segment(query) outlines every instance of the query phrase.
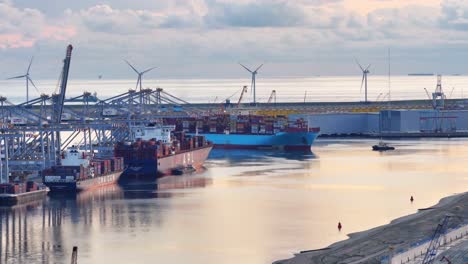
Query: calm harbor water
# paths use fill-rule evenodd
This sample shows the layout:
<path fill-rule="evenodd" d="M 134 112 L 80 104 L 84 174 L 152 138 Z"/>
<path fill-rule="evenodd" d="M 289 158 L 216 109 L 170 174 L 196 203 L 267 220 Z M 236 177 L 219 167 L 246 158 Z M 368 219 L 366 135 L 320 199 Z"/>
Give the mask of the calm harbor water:
<path fill-rule="evenodd" d="M 260 73 L 257 77 L 257 102 L 267 102 L 272 90 L 277 90 L 277 102 L 303 102 L 304 98 L 308 102 L 364 101 L 364 89 L 360 89 L 362 75 L 348 76 L 323 76 L 295 78 L 264 78 Z M 230 97 L 232 101 L 237 101 L 239 97 L 241 88 L 244 84 L 250 86 L 250 79 L 247 74 L 246 78 L 234 79 L 164 79 L 160 80 L 150 79 L 143 79 L 144 87 L 154 88 L 161 87 L 167 92 L 192 103 L 221 102 Z M 391 81 L 390 92 L 392 100 L 415 99 L 428 99 L 424 87 L 430 92 L 434 91 L 437 83 L 437 76 L 392 76 Z M 96 92 L 99 98 L 104 99 L 126 92 L 130 89 L 135 89 L 135 80 L 78 80 L 70 76 L 66 97 L 81 95 L 85 91 Z M 443 76 L 443 86 L 448 98 L 464 98 L 468 91 L 468 76 Z M 5 96 L 13 103 L 20 103 L 25 101 L 25 83 L 21 80 L 0 80 L 0 95 Z M 368 98 L 372 101 L 383 100 L 388 100 L 389 81 L 387 76 L 369 76 Z M 30 86 L 30 98 L 37 98 L 42 93 L 51 94 L 59 89 L 57 80 L 35 80 L 38 90 Z M 250 90 L 245 96 L 245 102 L 251 101 L 253 97 Z"/>
<path fill-rule="evenodd" d="M 269 151 L 232 151 L 214 150 L 206 164 L 206 170 L 194 175 L 162 178 L 158 190 L 150 191 L 126 192 L 114 187 L 84 193 L 75 198 L 63 198 L 50 197 L 44 202 L 0 211 L 0 263 L 68 263 L 73 245 L 79 246 L 79 263 L 111 263 L 115 264 L 142 263 L 270 263 L 274 260 L 291 257 L 293 253 L 302 250 L 322 247 L 346 238 L 347 233 L 360 231 L 384 224 L 395 218 L 415 212 L 419 208 L 431 206 L 444 196 L 466 191 L 468 184 L 468 140 L 456 139 L 401 141 L 392 142 L 397 148 L 395 152 L 381 153 L 369 151 L 375 140 L 318 140 L 311 153 L 284 153 Z M 344 226 L 340 233 L 336 227 L 339 220 Z M 415 197 L 414 203 L 408 202 L 411 195 Z"/>

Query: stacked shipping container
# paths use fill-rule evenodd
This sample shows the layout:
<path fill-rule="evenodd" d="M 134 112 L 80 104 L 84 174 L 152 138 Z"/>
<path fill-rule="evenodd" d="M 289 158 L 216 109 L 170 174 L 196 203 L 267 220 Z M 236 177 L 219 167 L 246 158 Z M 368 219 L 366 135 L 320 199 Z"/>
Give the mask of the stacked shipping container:
<path fill-rule="evenodd" d="M 180 131 L 194 133 L 199 132 L 218 134 L 224 133 L 239 134 L 268 134 L 270 135 L 285 131 L 289 131 L 306 132 L 308 127 L 307 121 L 301 118 L 290 122 L 287 116 L 283 116 L 279 115 L 275 116 L 251 115 L 240 115 L 221 114 L 202 117 L 198 119 L 192 118 L 167 120 L 168 123 L 176 125 L 176 131 Z"/>

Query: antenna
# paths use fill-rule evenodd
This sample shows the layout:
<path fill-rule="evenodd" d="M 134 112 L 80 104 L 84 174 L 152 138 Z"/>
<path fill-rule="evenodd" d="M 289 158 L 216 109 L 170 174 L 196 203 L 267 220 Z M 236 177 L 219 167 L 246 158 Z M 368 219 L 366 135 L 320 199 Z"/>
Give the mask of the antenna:
<path fill-rule="evenodd" d="M 390 48 L 388 48 L 388 101 L 389 107 L 390 109 L 391 101 L 391 63 Z"/>
<path fill-rule="evenodd" d="M 258 72 L 258 70 L 265 64 L 262 64 L 259 66 L 253 71 L 248 68 L 242 64 L 240 63 L 238 64 L 242 66 L 242 67 L 252 74 L 251 89 L 251 93 L 253 93 L 253 103 L 256 104 L 256 76 Z"/>
<path fill-rule="evenodd" d="M 34 56 L 32 56 L 30 60 L 30 62 L 27 69 L 26 74 L 18 76 L 7 78 L 7 80 L 25 78 L 26 84 L 26 103 L 30 102 L 29 101 L 29 82 L 34 87 L 39 94 L 40 94 L 39 90 L 38 89 L 30 77 L 29 73 L 30 73 L 31 66 L 34 58 Z"/>

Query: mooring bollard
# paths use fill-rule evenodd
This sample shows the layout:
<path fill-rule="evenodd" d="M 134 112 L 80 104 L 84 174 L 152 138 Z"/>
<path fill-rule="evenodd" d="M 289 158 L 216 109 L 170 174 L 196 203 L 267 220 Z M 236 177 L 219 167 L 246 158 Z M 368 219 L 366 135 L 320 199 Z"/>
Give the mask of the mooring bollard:
<path fill-rule="evenodd" d="M 75 246 L 74 245 L 72 253 L 71 264 L 77 264 L 77 260 L 78 248 L 79 247 Z"/>

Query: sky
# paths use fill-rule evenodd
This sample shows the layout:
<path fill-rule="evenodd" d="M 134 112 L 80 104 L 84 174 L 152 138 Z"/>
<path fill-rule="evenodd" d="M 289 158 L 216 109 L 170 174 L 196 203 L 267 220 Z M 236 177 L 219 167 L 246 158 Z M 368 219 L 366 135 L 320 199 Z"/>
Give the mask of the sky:
<path fill-rule="evenodd" d="M 30 58 L 35 56 L 30 75 L 37 79 L 58 78 L 67 44 L 71 43 L 74 47 L 71 74 L 74 78 L 97 78 L 100 74 L 105 78 L 129 79 L 135 76 L 124 60 L 128 60 L 140 71 L 154 66 L 158 68 L 148 74 L 150 78 L 234 78 L 245 76 L 246 72 L 237 63 L 253 68 L 265 63 L 259 74 L 269 77 L 306 76 L 361 75 L 360 70 L 355 62 L 355 57 L 364 65 L 371 64 L 371 74 L 382 75 L 388 73 L 389 49 L 392 74 L 403 74 L 421 72 L 448 74 L 468 74 L 468 0 L 366 0 L 157 0 L 82 0 L 78 1 L 60 0 L 0 0 L 0 78 L 21 74 L 26 71 Z"/>

